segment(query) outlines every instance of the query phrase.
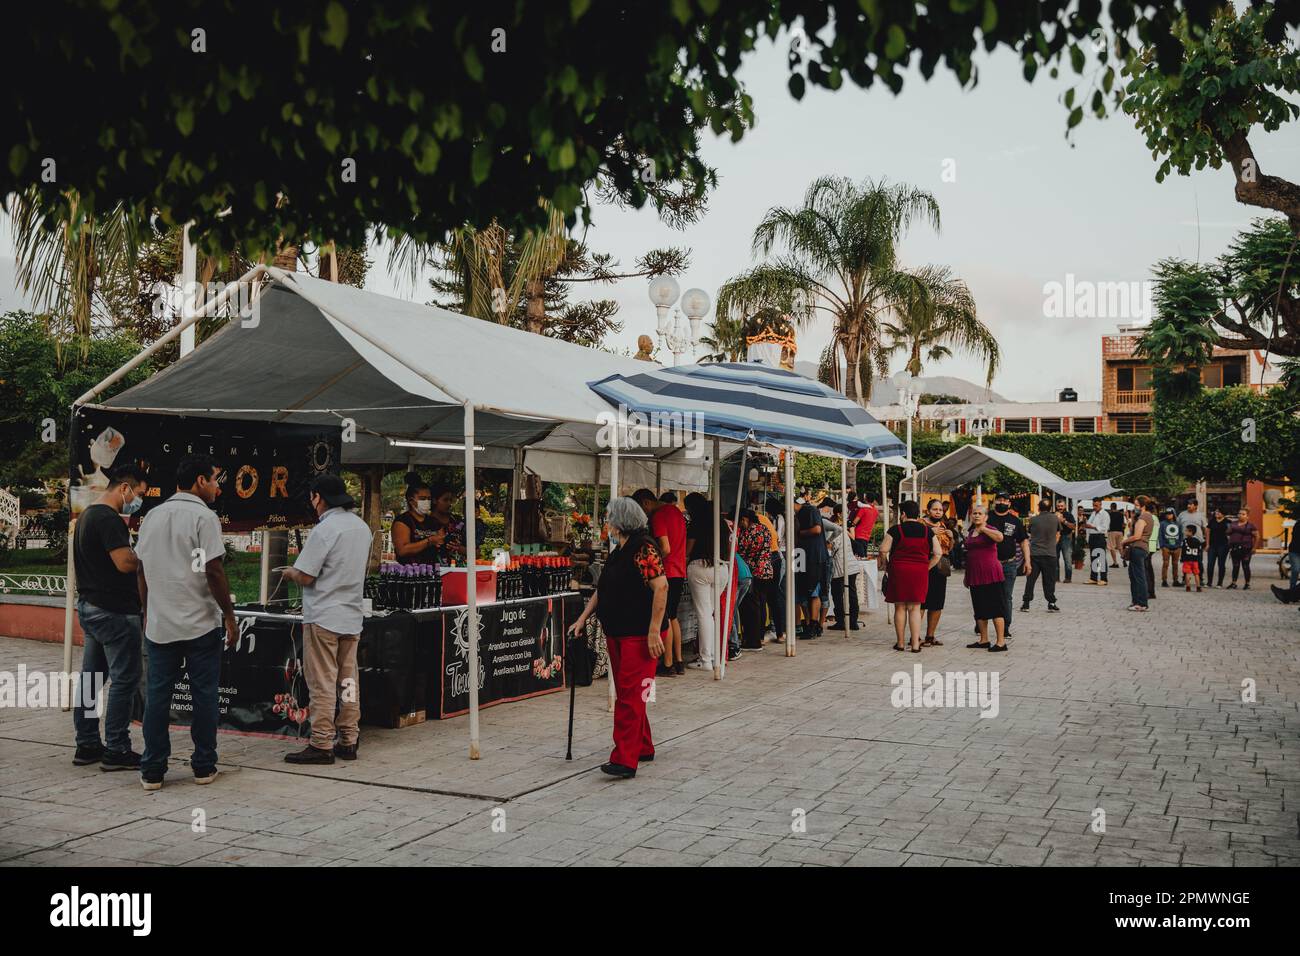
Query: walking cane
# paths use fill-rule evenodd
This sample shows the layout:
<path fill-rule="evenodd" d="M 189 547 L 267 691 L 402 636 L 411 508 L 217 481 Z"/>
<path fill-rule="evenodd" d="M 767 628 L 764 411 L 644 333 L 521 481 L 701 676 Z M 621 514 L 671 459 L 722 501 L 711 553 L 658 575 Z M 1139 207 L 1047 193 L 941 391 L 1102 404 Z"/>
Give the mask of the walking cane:
<path fill-rule="evenodd" d="M 576 674 L 572 671 L 573 661 L 576 655 L 573 651 L 579 639 L 578 635 L 572 635 L 566 645 L 565 673 L 569 681 L 570 691 L 568 722 L 568 737 L 565 761 L 572 761 L 572 749 L 576 690 Z"/>

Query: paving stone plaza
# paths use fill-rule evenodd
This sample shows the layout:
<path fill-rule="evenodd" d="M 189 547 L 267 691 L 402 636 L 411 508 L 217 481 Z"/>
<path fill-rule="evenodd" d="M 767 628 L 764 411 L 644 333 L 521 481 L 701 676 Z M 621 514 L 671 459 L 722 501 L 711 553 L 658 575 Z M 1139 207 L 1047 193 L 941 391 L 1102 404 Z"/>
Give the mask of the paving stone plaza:
<path fill-rule="evenodd" d="M 71 718 L 57 709 L 0 709 L 0 866 L 351 866 L 355 865 L 688 866 L 1290 866 L 1300 861 L 1296 806 L 1300 798 L 1298 612 L 1273 600 L 1262 572 L 1250 592 L 1159 590 L 1150 614 L 1127 613 L 1125 587 L 1060 586 L 1061 614 L 1016 613 L 1011 653 L 992 655 L 965 649 L 970 629 L 965 592 L 954 586 L 939 636 L 946 645 L 914 655 L 894 653 L 882 610 L 866 615 L 867 627 L 848 639 L 829 633 L 787 659 L 779 646 L 745 654 L 719 683 L 702 671 L 660 681 L 650 712 L 659 754 L 630 781 L 616 781 L 598 772 L 610 749 L 605 684 L 579 689 L 573 761 L 564 760 L 568 693 L 498 706 L 482 713 L 483 759 L 469 761 L 465 718 L 394 730 L 364 728 L 358 762 L 296 769 L 283 763 L 290 741 L 221 735 L 219 780 L 197 788 L 183 763 L 189 736 L 173 732 L 173 768 L 161 792 L 143 793 L 136 774 L 73 767 Z M 895 707 L 894 674 L 997 672 L 996 710 L 974 706 Z M 61 650 L 56 645 L 2 638 L 0 671 L 59 669 Z"/>

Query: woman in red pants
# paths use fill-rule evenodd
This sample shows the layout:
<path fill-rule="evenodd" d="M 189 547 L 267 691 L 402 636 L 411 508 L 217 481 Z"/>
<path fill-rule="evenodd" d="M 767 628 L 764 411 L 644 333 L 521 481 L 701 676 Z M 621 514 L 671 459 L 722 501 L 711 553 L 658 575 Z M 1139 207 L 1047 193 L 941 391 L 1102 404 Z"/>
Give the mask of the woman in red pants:
<path fill-rule="evenodd" d="M 646 710 L 668 622 L 665 617 L 668 586 L 661 555 L 646 529 L 646 513 L 632 498 L 621 497 L 611 500 L 606 513 L 606 527 L 618 545 L 604 565 L 595 593 L 570 629 L 573 634 L 581 633 L 588 618 L 595 612 L 607 642 L 611 672 L 615 683 L 614 748 L 602 771 L 617 778 L 635 777 L 638 762 L 654 760 L 655 751 Z"/>

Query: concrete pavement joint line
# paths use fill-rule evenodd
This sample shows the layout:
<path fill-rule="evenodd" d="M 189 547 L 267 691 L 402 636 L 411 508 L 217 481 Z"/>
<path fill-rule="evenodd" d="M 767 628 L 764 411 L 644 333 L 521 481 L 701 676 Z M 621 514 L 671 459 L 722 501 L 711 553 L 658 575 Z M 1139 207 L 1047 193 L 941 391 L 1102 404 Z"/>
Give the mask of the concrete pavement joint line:
<path fill-rule="evenodd" d="M 98 836 L 116 829 L 146 820 L 157 820 L 161 818 L 145 816 L 126 821 L 95 831 L 71 837 L 47 847 L 41 847 L 23 852 L 9 857 L 0 858 L 0 862 L 6 862 L 19 859 L 33 853 L 59 849 L 69 843 L 80 840 Z M 29 799 L 20 796 L 13 799 Z M 29 802 L 46 802 L 33 800 Z"/>

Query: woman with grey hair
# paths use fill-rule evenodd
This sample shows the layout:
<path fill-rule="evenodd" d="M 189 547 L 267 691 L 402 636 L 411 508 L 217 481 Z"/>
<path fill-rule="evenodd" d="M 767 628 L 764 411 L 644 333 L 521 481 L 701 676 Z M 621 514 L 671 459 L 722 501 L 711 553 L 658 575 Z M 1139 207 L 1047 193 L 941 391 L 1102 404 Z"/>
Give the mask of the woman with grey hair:
<path fill-rule="evenodd" d="M 663 637 L 667 629 L 666 610 L 668 586 L 660 551 L 646 529 L 646 515 L 640 504 L 628 497 L 613 498 L 606 510 L 606 528 L 617 544 L 602 570 L 595 593 L 569 631 L 580 635 L 588 619 L 596 613 L 607 642 L 611 672 L 617 692 L 613 730 L 614 746 L 609 762 L 601 766 L 602 772 L 618 778 L 634 778 L 639 761 L 653 761 L 655 750 L 646 712 L 646 688 L 654 681 L 657 664 L 664 650 Z"/>

